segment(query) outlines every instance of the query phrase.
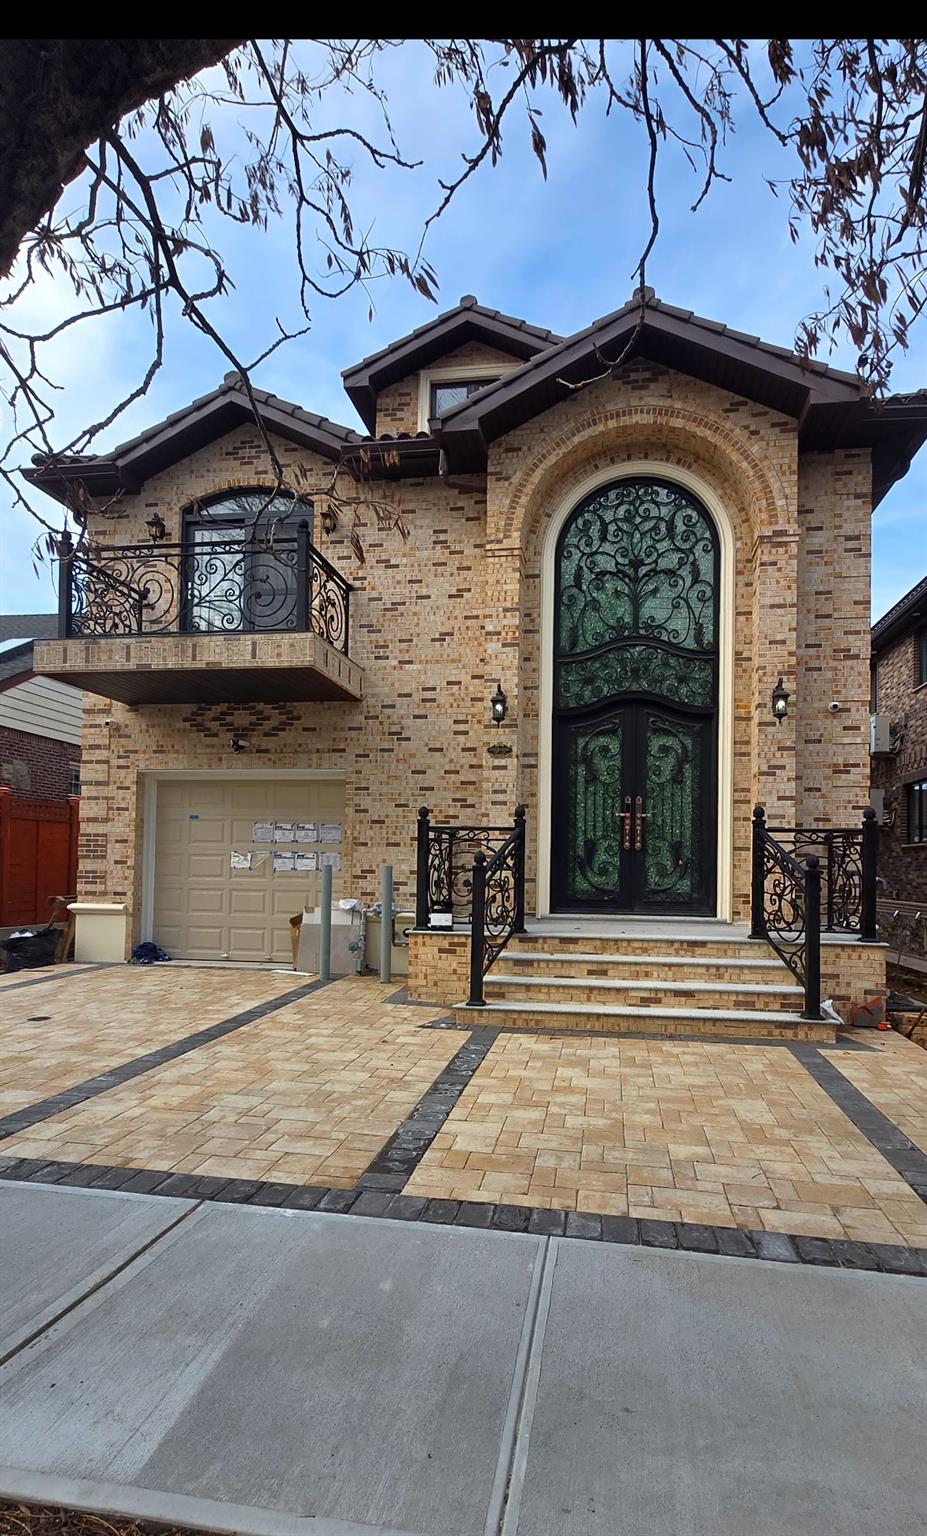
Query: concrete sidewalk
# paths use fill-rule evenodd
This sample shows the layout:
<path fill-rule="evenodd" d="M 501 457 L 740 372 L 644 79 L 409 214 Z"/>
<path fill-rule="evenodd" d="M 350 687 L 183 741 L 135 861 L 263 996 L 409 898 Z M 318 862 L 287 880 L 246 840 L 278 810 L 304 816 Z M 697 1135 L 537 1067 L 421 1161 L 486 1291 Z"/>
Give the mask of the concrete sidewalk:
<path fill-rule="evenodd" d="M 215 1529 L 314 1536 L 554 1536 L 736 1536 L 869 1536 L 927 1531 L 927 1473 L 920 1445 L 927 1406 L 927 1283 L 913 1279 L 453 1228 L 4 1182 L 0 1197 L 0 1495 L 60 1502 Z"/>

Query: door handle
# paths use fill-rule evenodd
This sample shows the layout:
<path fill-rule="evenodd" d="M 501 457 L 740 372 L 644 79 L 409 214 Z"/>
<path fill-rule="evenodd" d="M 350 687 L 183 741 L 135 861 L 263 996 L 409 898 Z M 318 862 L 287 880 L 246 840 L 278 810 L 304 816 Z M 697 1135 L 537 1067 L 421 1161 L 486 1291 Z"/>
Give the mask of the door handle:
<path fill-rule="evenodd" d="M 619 819 L 622 824 L 622 848 L 629 851 L 631 847 L 631 824 L 632 820 L 631 801 L 631 796 L 626 796 L 624 801 L 625 809 L 619 813 Z"/>
<path fill-rule="evenodd" d="M 641 851 L 642 846 L 643 822 L 649 819 L 649 814 L 643 810 L 643 802 L 642 797 L 638 795 L 635 801 L 635 836 L 634 845 L 635 851 Z"/>

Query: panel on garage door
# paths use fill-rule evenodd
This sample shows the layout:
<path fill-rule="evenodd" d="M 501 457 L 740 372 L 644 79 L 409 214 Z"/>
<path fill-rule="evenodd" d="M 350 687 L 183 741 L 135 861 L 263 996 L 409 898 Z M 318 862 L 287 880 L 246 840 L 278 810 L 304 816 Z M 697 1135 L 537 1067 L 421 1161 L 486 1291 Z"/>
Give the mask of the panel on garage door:
<path fill-rule="evenodd" d="M 153 939 L 173 956 L 191 959 L 291 962 L 289 919 L 307 902 L 314 905 L 318 897 L 319 875 L 273 870 L 270 845 L 252 842 L 253 823 L 259 820 L 292 821 L 344 824 L 344 783 L 334 780 L 168 780 L 158 784 L 154 883 L 155 889 Z M 252 870 L 231 870 L 231 850 L 252 852 Z M 333 883 L 336 897 L 343 893 L 341 873 L 335 872 Z"/>

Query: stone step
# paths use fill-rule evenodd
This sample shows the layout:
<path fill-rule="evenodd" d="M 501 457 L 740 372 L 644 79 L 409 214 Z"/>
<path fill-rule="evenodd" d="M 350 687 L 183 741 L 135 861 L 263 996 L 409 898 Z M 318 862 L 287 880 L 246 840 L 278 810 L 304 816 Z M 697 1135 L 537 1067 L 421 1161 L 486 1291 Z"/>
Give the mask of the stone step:
<path fill-rule="evenodd" d="M 539 1002 L 615 1006 L 704 1008 L 740 1011 L 800 1011 L 803 1004 L 803 989 L 792 982 L 761 983 L 756 981 L 668 979 L 657 967 L 646 980 L 631 978 L 592 978 L 574 975 L 512 974 L 493 971 L 485 979 L 486 996 L 493 1001 Z"/>
<path fill-rule="evenodd" d="M 688 1008 L 683 1004 L 656 1007 L 629 1005 L 611 1006 L 570 1003 L 498 1001 L 475 1007 L 460 1003 L 453 1009 L 463 1027 L 483 1026 L 554 1033 L 581 1031 L 614 1034 L 643 1034 L 658 1037 L 693 1036 L 735 1040 L 756 1039 L 810 1041 L 833 1044 L 836 1038 L 834 1025 L 827 1021 L 807 1021 L 797 1013 L 751 1009 Z"/>
<path fill-rule="evenodd" d="M 497 961 L 493 974 L 545 976 L 549 975 L 581 977 L 648 980 L 657 974 L 664 974 L 668 980 L 709 980 L 741 982 L 745 985 L 768 982 L 792 983 L 791 972 L 769 948 L 765 955 L 748 956 L 688 955 L 582 951 L 565 953 L 546 950 L 526 950 L 507 947 Z"/>
<path fill-rule="evenodd" d="M 677 956 L 683 958 L 769 958 L 773 952 L 765 941 L 750 940 L 740 934 L 732 934 L 726 925 L 719 925 L 720 932 L 688 933 L 682 929 L 678 935 L 643 931 L 626 934 L 598 933 L 588 927 L 582 932 L 575 934 L 545 931 L 531 931 L 511 938 L 507 947 L 507 953 L 540 951 L 566 955 L 576 954 Z"/>

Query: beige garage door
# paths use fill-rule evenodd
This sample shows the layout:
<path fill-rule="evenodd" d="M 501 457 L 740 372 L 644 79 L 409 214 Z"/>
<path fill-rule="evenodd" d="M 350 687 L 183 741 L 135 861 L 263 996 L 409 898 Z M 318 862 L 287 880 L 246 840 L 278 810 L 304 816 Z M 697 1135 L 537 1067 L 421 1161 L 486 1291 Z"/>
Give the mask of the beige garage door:
<path fill-rule="evenodd" d="M 173 956 L 187 959 L 290 962 L 292 957 L 288 921 L 307 902 L 313 906 L 318 899 L 319 875 L 311 873 L 273 870 L 272 844 L 254 840 L 254 822 L 303 822 L 344 829 L 344 783 L 325 780 L 163 780 L 157 788 L 153 939 Z M 343 845 L 333 839 L 321 845 L 289 841 L 276 845 L 282 850 L 341 853 Z M 231 852 L 251 855 L 251 869 L 231 869 Z M 336 897 L 342 894 L 342 876 L 336 869 L 332 882 Z"/>

